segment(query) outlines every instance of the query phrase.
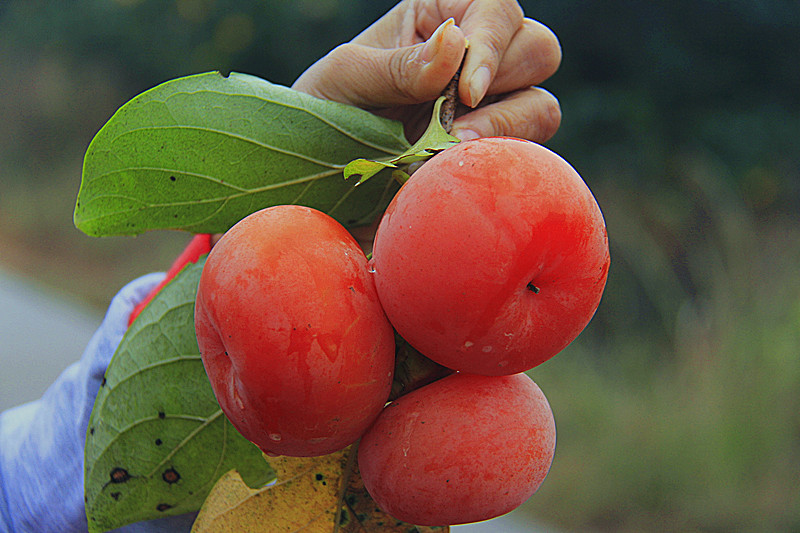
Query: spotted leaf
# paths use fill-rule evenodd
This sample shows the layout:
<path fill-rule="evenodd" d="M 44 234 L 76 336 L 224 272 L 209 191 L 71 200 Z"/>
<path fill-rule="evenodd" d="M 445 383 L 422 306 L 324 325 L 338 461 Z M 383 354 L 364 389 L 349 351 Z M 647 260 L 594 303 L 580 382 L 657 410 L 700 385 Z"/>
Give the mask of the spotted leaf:
<path fill-rule="evenodd" d="M 125 334 L 108 368 L 90 417 L 85 448 L 85 500 L 90 532 L 101 532 L 134 522 L 197 511 L 213 486 L 224 473 L 235 467 L 252 486 L 261 486 L 275 476 L 258 449 L 238 433 L 223 414 L 215 398 L 200 358 L 193 327 L 193 305 L 203 261 L 186 268 L 153 299 Z"/>

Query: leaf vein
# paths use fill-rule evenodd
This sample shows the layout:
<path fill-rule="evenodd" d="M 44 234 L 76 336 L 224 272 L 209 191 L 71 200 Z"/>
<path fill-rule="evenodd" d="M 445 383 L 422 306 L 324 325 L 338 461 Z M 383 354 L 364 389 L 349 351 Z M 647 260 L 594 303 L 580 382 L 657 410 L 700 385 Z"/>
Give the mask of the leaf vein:
<path fill-rule="evenodd" d="M 256 112 L 261 112 L 266 106 L 275 105 L 283 109 L 290 109 L 310 116 L 316 119 L 347 137 L 352 139 L 359 143 L 382 152 L 397 155 L 403 153 L 400 151 L 392 150 L 380 145 L 365 140 L 357 137 L 354 134 L 335 122 L 316 112 L 301 105 L 293 104 L 253 94 L 233 94 L 226 92 L 208 89 L 199 89 L 195 91 L 178 91 L 171 94 L 165 99 L 161 101 L 168 107 L 167 101 L 172 98 L 181 95 L 195 96 L 200 93 L 209 93 L 219 95 L 224 97 L 237 96 L 249 98 L 254 98 L 261 101 L 262 105 Z M 392 136 L 403 144 L 407 144 L 406 139 Z"/>
<path fill-rule="evenodd" d="M 208 417 L 204 418 L 200 417 L 186 417 L 182 415 L 171 415 L 170 418 L 187 419 L 196 419 L 203 422 L 191 432 L 153 468 L 151 472 L 147 474 L 147 478 L 152 478 L 155 474 L 158 471 L 176 454 L 189 442 L 198 434 L 209 426 L 223 415 L 221 408 Z"/>
<path fill-rule="evenodd" d="M 141 128 L 132 128 L 127 130 L 116 137 L 111 141 L 115 142 L 120 138 L 145 131 L 168 130 L 180 130 L 201 131 L 209 133 L 222 135 L 236 140 L 255 145 L 256 148 L 260 148 L 296 158 L 325 167 L 342 169 L 347 164 L 326 161 L 295 151 L 283 148 L 255 139 L 242 135 L 214 128 L 188 125 L 181 125 L 177 124 L 166 126 L 149 126 Z M 381 151 L 386 153 L 386 149 Z"/>

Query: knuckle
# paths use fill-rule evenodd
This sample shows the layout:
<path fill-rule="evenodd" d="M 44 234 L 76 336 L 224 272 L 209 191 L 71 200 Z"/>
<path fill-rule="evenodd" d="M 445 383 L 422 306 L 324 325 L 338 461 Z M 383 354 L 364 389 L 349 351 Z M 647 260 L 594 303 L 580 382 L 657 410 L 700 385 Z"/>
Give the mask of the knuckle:
<path fill-rule="evenodd" d="M 480 34 L 482 43 L 500 58 L 503 54 L 512 36 L 522 27 L 524 20 L 524 13 L 518 2 L 514 0 L 483 0 L 475 3 L 480 4 L 479 10 L 492 15 L 485 18 L 482 28 L 475 32 Z"/>
<path fill-rule="evenodd" d="M 499 109 L 488 117 L 492 133 L 491 135 L 506 136 L 506 135 L 511 136 L 519 135 L 518 130 L 519 117 L 517 116 L 509 110 L 503 109 Z"/>
<path fill-rule="evenodd" d="M 389 80 L 392 86 L 402 98 L 405 101 L 414 101 L 418 98 L 414 88 L 414 83 L 412 83 L 417 77 L 415 72 L 415 68 L 416 63 L 413 50 L 407 53 L 399 54 L 395 53 L 390 56 L 387 66 Z"/>

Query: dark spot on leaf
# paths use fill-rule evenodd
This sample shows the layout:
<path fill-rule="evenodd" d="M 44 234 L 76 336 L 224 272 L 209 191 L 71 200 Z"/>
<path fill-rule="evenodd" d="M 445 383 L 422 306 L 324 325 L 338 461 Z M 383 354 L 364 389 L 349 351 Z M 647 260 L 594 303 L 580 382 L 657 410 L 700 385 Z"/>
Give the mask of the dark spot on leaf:
<path fill-rule="evenodd" d="M 168 178 L 172 181 L 175 182 L 177 178 L 173 175 L 172 175 Z"/>
<path fill-rule="evenodd" d="M 94 426 L 93 428 L 92 426 L 89 430 L 89 434 L 92 435 L 94 434 L 95 430 Z"/>
<path fill-rule="evenodd" d="M 165 412 L 162 411 L 158 413 L 158 418 L 161 419 L 165 419 L 166 415 Z"/>
<path fill-rule="evenodd" d="M 160 503 L 162 504 L 158 504 L 156 508 L 159 512 L 163 512 L 173 507 L 172 505 L 164 503 Z"/>
<path fill-rule="evenodd" d="M 101 387 L 104 387 L 106 384 L 106 377 L 104 376 L 101 382 Z"/>
<path fill-rule="evenodd" d="M 110 479 L 112 483 L 123 483 L 128 481 L 131 477 L 129 473 L 124 469 L 120 467 L 116 467 L 110 471 Z"/>
<path fill-rule="evenodd" d="M 155 444 L 158 446 L 162 445 L 163 441 L 159 438 L 158 437 L 155 441 Z"/>
<path fill-rule="evenodd" d="M 173 484 L 178 482 L 181 477 L 177 471 L 173 468 L 166 470 L 162 475 L 162 479 L 169 484 Z"/>
<path fill-rule="evenodd" d="M 319 481 L 323 479 L 324 477 L 322 474 L 318 473 L 317 472 L 316 477 L 315 475 L 317 481 Z"/>
<path fill-rule="evenodd" d="M 116 501 L 118 501 L 121 495 L 121 493 L 119 492 L 113 492 L 109 495 Z"/>
<path fill-rule="evenodd" d="M 536 286 L 534 285 L 532 281 L 527 284 L 527 289 L 532 291 L 533 292 L 538 294 L 540 291 L 540 289 Z"/>

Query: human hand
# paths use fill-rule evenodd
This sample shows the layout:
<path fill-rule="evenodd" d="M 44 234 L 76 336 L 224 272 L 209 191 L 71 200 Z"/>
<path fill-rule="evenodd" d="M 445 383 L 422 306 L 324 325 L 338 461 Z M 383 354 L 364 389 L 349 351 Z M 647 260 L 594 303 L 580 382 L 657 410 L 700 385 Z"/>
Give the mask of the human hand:
<path fill-rule="evenodd" d="M 539 142 L 548 140 L 559 128 L 561 115 L 558 100 L 548 92 L 535 86 L 550 77 L 560 65 L 561 51 L 557 37 L 544 25 L 526 17 L 516 0 L 403 0 L 385 15 L 348 43 L 339 46 L 311 66 L 294 83 L 293 88 L 321 98 L 352 104 L 404 122 L 409 140 L 413 141 L 421 134 L 429 119 L 432 101 L 442 92 L 463 61 L 458 90 L 460 103 L 452 133 L 462 139 L 499 135 L 512 136 Z"/>

